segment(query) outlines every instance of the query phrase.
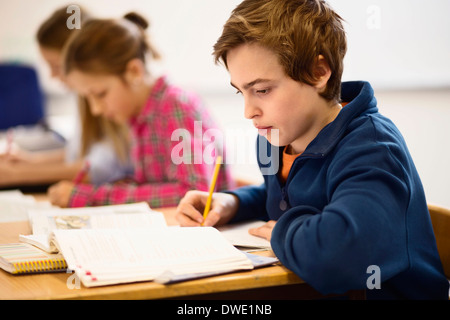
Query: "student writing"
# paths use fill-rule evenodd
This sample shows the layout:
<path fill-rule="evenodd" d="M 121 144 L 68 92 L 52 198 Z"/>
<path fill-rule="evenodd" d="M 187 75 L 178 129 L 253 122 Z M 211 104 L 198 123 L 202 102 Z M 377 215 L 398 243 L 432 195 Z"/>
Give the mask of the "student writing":
<path fill-rule="evenodd" d="M 443 273 L 421 182 L 404 140 L 393 123 L 379 113 L 373 89 L 368 82 L 361 81 L 341 83 L 344 56 L 346 51 L 346 38 L 341 17 L 324 1 L 302 0 L 244 0 L 232 13 L 214 47 L 215 61 L 222 61 L 229 72 L 232 84 L 244 98 L 245 116 L 251 120 L 260 133 L 257 153 L 259 165 L 264 174 L 264 183 L 260 186 L 248 186 L 229 193 L 215 193 L 208 217 L 203 221 L 201 210 L 207 193 L 193 191 L 186 194 L 177 209 L 177 220 L 184 226 L 214 225 L 253 218 L 261 218 L 269 221 L 265 227 L 251 232 L 271 240 L 273 251 L 282 263 L 323 294 L 367 289 L 368 267 L 375 265 L 379 267 L 381 280 L 380 289 L 366 290 L 368 299 L 448 299 L 449 284 Z M 280 163 L 271 170 L 267 170 L 267 161 L 262 162 L 262 151 L 270 150 L 271 163 Z M 342 107 L 341 101 L 349 103 Z"/>
<path fill-rule="evenodd" d="M 195 189 L 208 190 L 210 178 L 215 166 L 207 161 L 194 161 L 193 154 L 203 154 L 204 148 L 202 138 L 194 134 L 195 122 L 200 120 L 204 131 L 217 127 L 198 96 L 171 84 L 166 76 L 157 77 L 150 71 L 149 64 L 159 56 L 147 38 L 145 30 L 148 26 L 147 20 L 135 13 L 129 13 L 122 19 L 91 19 L 70 41 L 65 49 L 64 70 L 67 81 L 77 92 L 88 100 L 93 114 L 103 116 L 117 123 L 129 125 L 131 133 L 131 155 L 134 171 L 133 179 L 125 182 L 99 185 L 83 184 L 76 185 L 68 181 L 61 182 L 49 188 L 49 197 L 55 205 L 75 207 L 147 201 L 152 207 L 175 206 L 188 190 Z M 186 130 L 190 136 L 190 150 L 184 150 L 188 159 L 179 163 L 172 160 L 172 150 L 178 142 L 172 140 L 172 133 L 178 129 Z M 231 186 L 231 176 L 228 166 L 223 166 L 217 181 L 217 188 L 222 190 Z M 223 153 L 221 146 L 216 146 L 213 157 Z"/>

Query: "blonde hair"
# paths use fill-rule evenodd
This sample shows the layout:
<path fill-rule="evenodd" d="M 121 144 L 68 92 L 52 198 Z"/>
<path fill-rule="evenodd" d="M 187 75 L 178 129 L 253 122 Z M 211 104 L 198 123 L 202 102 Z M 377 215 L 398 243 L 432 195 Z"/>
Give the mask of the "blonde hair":
<path fill-rule="evenodd" d="M 294 80 L 311 85 L 316 84 L 317 76 L 314 71 L 318 56 L 322 55 L 328 64 L 332 73 L 324 91 L 319 94 L 326 99 L 340 102 L 341 79 L 343 71 L 343 61 L 347 48 L 345 32 L 342 23 L 343 19 L 323 0 L 245 0 L 233 10 L 230 17 L 224 26 L 222 34 L 214 46 L 214 54 L 216 63 L 222 60 L 227 68 L 227 51 L 246 43 L 256 43 L 270 50 L 275 53 L 286 74 Z"/>

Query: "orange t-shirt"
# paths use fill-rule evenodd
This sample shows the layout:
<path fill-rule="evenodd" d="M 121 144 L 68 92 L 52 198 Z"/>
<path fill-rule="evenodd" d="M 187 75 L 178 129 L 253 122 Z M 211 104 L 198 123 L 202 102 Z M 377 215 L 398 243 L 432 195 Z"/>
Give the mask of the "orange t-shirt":
<path fill-rule="evenodd" d="M 301 155 L 302 154 L 293 154 L 295 155 L 290 154 L 286 151 L 289 147 L 290 146 L 286 146 L 283 151 L 283 155 L 282 159 L 281 170 L 279 176 L 283 184 L 284 183 L 288 180 L 287 179 L 288 175 L 294 161 L 297 157 Z"/>

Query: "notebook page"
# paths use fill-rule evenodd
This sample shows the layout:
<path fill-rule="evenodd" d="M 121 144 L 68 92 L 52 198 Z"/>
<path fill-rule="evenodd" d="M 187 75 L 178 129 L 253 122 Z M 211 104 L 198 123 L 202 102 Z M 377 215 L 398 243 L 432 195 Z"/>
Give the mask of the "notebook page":
<path fill-rule="evenodd" d="M 267 222 L 264 221 L 256 220 L 247 221 L 238 223 L 225 225 L 218 228 L 218 229 L 226 239 L 228 239 L 232 244 L 236 246 L 249 248 L 260 249 L 272 249 L 269 241 L 265 239 L 249 234 L 248 230 L 251 228 L 258 228 L 262 226 Z"/>
<path fill-rule="evenodd" d="M 228 243 L 215 228 L 168 228 L 162 231 L 149 232 L 143 229 L 127 230 L 98 229 L 72 230 L 55 230 L 54 236 L 70 268 L 76 270 L 85 285 L 100 285 L 104 283 L 125 282 L 140 279 L 150 280 L 168 269 L 177 274 L 218 270 L 253 269 L 251 261 L 241 252 Z"/>
<path fill-rule="evenodd" d="M 152 210 L 146 203 L 137 203 L 133 204 L 116 205 L 82 208 L 72 208 L 66 209 L 56 208 L 44 210 L 34 210 L 30 211 L 30 220 L 34 236 L 42 234 L 49 235 L 53 229 L 69 229 L 92 228 L 141 227 L 162 227 L 167 226 L 163 214 Z"/>

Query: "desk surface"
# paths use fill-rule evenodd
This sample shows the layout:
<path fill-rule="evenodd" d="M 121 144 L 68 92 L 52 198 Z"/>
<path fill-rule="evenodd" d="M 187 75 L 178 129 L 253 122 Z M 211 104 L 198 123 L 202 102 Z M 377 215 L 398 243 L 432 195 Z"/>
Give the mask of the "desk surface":
<path fill-rule="evenodd" d="M 248 271 L 239 272 L 167 285 L 158 284 L 153 282 L 146 282 L 91 288 L 85 288 L 82 284 L 80 289 L 70 289 L 67 283 L 73 279 L 72 274 L 64 273 L 55 273 L 14 276 L 0 269 L 0 299 L 156 299 L 189 297 L 216 294 L 233 293 L 233 297 L 237 297 L 238 292 L 244 290 L 254 290 L 260 288 L 274 288 L 289 285 L 304 285 L 306 292 L 310 293 L 312 289 L 293 273 L 281 265 L 275 265 L 269 267 Z M 18 241 L 19 234 L 30 234 L 31 230 L 28 221 L 18 222 L 0 223 L 0 243 L 9 243 Z M 174 209 L 164 209 L 163 212 L 169 224 L 175 224 Z M 269 250 L 260 254 L 273 255 Z M 251 299 L 253 295 L 246 298 Z"/>
<path fill-rule="evenodd" d="M 143 282 L 91 288 L 87 288 L 80 284 L 78 288 L 74 288 L 73 274 L 65 273 L 52 273 L 28 275 L 12 275 L 0 269 L 0 299 L 22 300 L 79 299 L 213 299 L 244 299 L 248 300 L 259 299 L 281 300 L 306 299 L 316 299 L 325 297 L 315 290 L 292 272 L 280 264 L 249 271 L 236 272 L 228 274 L 166 285 L 159 284 L 154 282 Z M 6 243 L 19 242 L 19 234 L 31 234 L 31 229 L 28 221 L 0 223 L 0 243 Z M 176 225 L 175 214 L 175 208 L 157 209 L 163 213 L 169 225 Z M 365 299 L 365 291 L 351 291 L 345 294 L 349 299 Z M 273 256 L 273 251 L 265 251 L 256 253 L 267 256 Z"/>

